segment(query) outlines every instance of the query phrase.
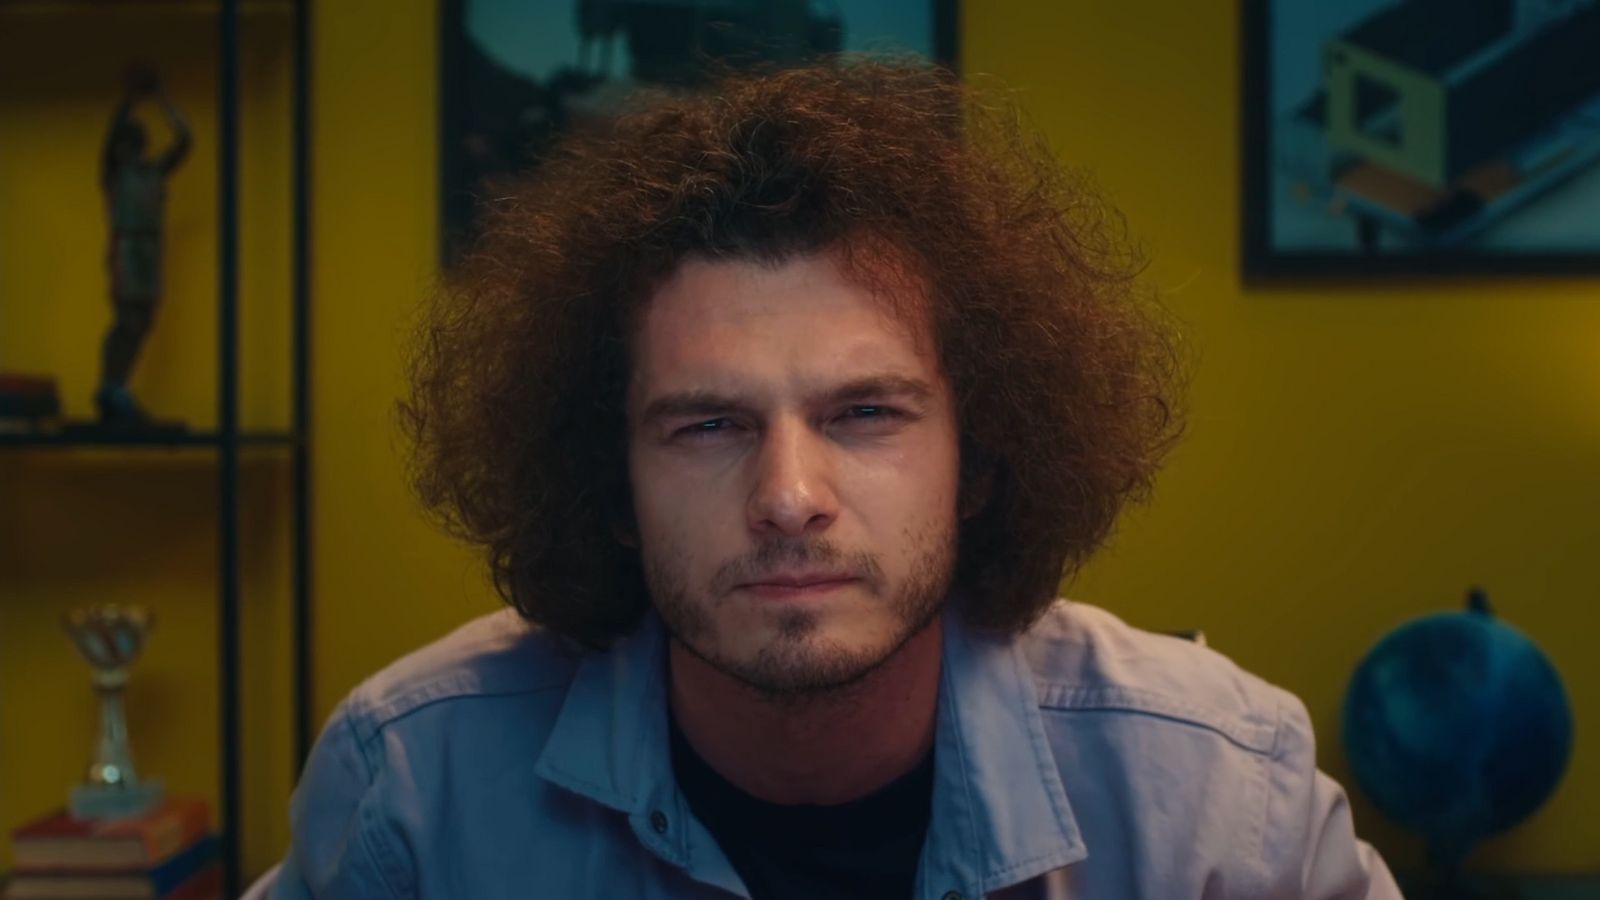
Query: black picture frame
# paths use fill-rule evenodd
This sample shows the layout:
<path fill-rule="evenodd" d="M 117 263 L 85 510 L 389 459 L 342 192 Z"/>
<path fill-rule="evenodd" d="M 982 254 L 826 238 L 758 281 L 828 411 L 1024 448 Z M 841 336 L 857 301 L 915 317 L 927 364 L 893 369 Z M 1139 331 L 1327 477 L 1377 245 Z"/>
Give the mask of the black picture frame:
<path fill-rule="evenodd" d="M 1431 245 L 1425 237 L 1409 247 L 1373 248 L 1373 242 L 1384 240 L 1385 219 L 1362 222 L 1358 211 L 1350 223 L 1355 248 L 1341 249 L 1300 245 L 1279 238 L 1274 220 L 1283 210 L 1283 185 L 1274 181 L 1273 166 L 1281 164 L 1274 141 L 1290 142 L 1272 112 L 1275 26 L 1274 15 L 1296 4 L 1314 4 L 1322 0 L 1241 0 L 1241 271 L 1245 281 L 1290 277 L 1448 275 L 1475 274 L 1600 274 L 1600 194 L 1594 202 L 1593 233 L 1574 233 L 1581 246 L 1510 251 L 1478 245 L 1469 240 Z M 1407 15 L 1449 14 L 1448 22 L 1469 20 L 1490 10 L 1511 10 L 1513 0 L 1368 0 L 1375 5 L 1385 3 Z M 1593 29 L 1595 47 L 1600 47 L 1600 2 L 1574 0 L 1581 27 L 1565 27 L 1544 51 L 1578 54 Z M 1365 40 L 1400 40 L 1400 45 L 1437 61 L 1448 54 L 1449 37 L 1435 33 L 1399 39 L 1392 34 L 1402 22 L 1363 22 Z M 1600 183 L 1600 145 L 1585 145 L 1589 160 L 1567 176 L 1583 178 L 1585 210 L 1591 184 Z M 1470 207 L 1457 187 L 1439 207 L 1444 221 Z M 1375 93 L 1381 100 L 1387 87 L 1367 83 L 1359 72 L 1355 88 L 1340 91 L 1348 96 Z M 1600 53 L 1590 52 L 1579 70 L 1600 85 Z M 1326 78 L 1338 47 L 1325 43 L 1319 63 Z M 1327 101 L 1323 91 L 1324 108 L 1338 105 L 1347 114 L 1362 101 Z M 1528 211 L 1542 194 L 1536 194 L 1514 210 Z M 1600 95 L 1599 88 L 1583 104 L 1585 108 Z M 1543 190 L 1556 190 L 1562 182 L 1558 179 Z M 1342 41 L 1355 35 L 1354 31 L 1337 35 Z M 1456 101 L 1447 91 L 1445 106 Z M 1342 176 L 1357 171 L 1345 167 Z M 1306 109 L 1319 102 L 1312 97 Z"/>
<path fill-rule="evenodd" d="M 472 239 L 474 217 L 486 179 L 528 170 L 566 126 L 564 100 L 607 80 L 589 81 L 590 37 L 581 38 L 580 65 L 567 67 L 541 82 L 497 62 L 475 44 L 466 21 L 472 0 L 442 0 L 440 7 L 440 108 L 439 145 L 440 257 L 443 268 L 451 269 Z M 552 22 L 557 10 L 564 11 L 566 26 L 580 32 L 594 26 L 581 18 L 596 8 L 608 15 L 670 16 L 674 6 L 695 11 L 697 29 L 708 27 L 707 16 L 719 10 L 738 12 L 743 7 L 752 17 L 771 16 L 773 10 L 787 6 L 809 11 L 806 38 L 812 47 L 843 42 L 848 8 L 861 6 L 866 0 L 725 0 L 716 3 L 663 0 L 629 3 L 622 0 L 589 3 L 572 0 L 520 0 L 521 8 Z M 959 0 L 870 0 L 874 7 L 903 9 L 926 21 L 929 33 L 889 41 L 888 51 L 908 48 L 953 71 L 959 71 Z M 644 79 L 648 83 L 694 84 L 695 72 L 704 72 L 680 57 L 654 57 L 651 70 L 664 80 Z M 631 40 L 639 32 L 639 22 L 629 19 L 625 36 L 636 83 L 642 51 Z M 675 23 L 652 19 L 649 34 L 671 33 Z M 737 57 L 719 57 L 717 62 L 738 67 Z M 828 10 L 834 10 L 833 33 L 826 30 Z M 610 54 L 610 33 L 597 53 Z M 612 63 L 609 54 L 600 60 L 608 71 Z M 697 32 L 695 46 L 704 47 Z"/>

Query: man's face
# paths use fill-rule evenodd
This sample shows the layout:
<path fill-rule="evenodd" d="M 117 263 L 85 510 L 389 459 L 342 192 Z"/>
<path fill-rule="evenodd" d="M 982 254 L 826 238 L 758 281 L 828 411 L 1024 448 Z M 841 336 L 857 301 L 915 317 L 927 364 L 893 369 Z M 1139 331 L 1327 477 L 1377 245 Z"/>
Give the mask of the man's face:
<path fill-rule="evenodd" d="M 951 394 L 922 321 L 912 327 L 892 319 L 867 290 L 847 280 L 830 255 L 818 254 L 771 267 L 746 261 L 687 261 L 650 299 L 632 346 L 633 377 L 628 396 L 630 476 L 644 572 L 656 607 L 675 639 L 715 668 L 772 695 L 799 695 L 852 683 L 887 659 L 942 610 L 953 571 L 957 530 L 958 436 Z"/>

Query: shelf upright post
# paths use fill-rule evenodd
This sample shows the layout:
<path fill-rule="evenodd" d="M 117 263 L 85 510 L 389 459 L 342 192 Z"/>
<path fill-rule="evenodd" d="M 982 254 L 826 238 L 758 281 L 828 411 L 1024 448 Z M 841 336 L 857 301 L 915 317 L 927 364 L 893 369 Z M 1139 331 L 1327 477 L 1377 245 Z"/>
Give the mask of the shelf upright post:
<path fill-rule="evenodd" d="M 222 860 L 225 897 L 237 897 L 240 892 L 240 737 L 238 475 L 238 211 L 238 101 L 239 37 L 237 0 L 220 0 L 218 112 L 219 125 L 218 172 L 219 371 L 218 376 L 219 601 L 218 620 L 221 781 L 220 788 Z"/>
<path fill-rule="evenodd" d="M 291 764 L 296 779 L 309 753 L 312 736 L 313 677 L 311 651 L 314 622 L 310 600 L 311 550 L 310 388 L 309 383 L 310 355 L 310 29 L 308 0 L 294 0 L 293 101 L 293 260 L 293 446 L 293 524 L 294 756 Z"/>

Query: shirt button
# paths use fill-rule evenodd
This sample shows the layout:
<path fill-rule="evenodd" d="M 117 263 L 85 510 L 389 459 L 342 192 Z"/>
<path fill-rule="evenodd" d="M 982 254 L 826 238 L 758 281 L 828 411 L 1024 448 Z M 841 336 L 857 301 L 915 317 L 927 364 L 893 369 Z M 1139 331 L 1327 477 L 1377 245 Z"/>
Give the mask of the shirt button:
<path fill-rule="evenodd" d="M 665 834 L 668 829 L 668 820 L 666 816 L 663 812 L 657 810 L 652 812 L 650 819 L 652 828 L 659 834 Z"/>

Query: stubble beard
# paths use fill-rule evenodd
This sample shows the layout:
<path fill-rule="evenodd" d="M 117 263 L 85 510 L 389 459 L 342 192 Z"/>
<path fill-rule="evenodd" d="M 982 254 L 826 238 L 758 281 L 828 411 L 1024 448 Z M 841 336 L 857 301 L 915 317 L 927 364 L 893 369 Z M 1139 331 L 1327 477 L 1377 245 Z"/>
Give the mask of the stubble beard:
<path fill-rule="evenodd" d="M 946 606 L 955 566 L 955 528 L 928 528 L 918 540 L 907 580 L 887 599 L 875 595 L 871 602 L 887 603 L 896 629 L 888 639 L 863 648 L 846 647 L 817 635 L 823 623 L 820 613 L 799 607 L 779 611 L 774 635 L 751 656 L 742 658 L 718 648 L 714 608 L 718 602 L 729 602 L 727 590 L 692 596 L 678 562 L 643 553 L 644 575 L 655 607 L 671 637 L 711 667 L 743 683 L 768 704 L 794 706 L 844 697 L 892 658 L 939 616 Z M 847 561 L 853 570 L 867 573 L 860 584 L 863 590 L 881 582 L 881 568 L 869 557 L 855 559 L 839 553 L 826 540 L 819 542 L 774 542 L 761 546 L 746 568 L 725 567 L 712 584 L 728 584 L 742 571 L 761 571 L 775 563 L 826 564 Z"/>

